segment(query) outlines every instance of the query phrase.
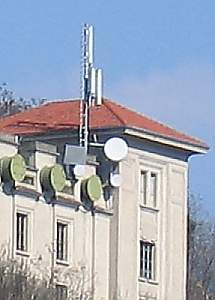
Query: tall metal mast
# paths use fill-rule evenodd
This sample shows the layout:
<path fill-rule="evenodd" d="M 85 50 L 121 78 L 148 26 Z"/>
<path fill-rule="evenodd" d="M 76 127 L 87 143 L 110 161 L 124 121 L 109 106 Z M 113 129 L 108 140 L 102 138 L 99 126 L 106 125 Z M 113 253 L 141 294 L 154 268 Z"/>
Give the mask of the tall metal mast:
<path fill-rule="evenodd" d="M 94 47 L 93 26 L 84 23 L 82 30 L 81 58 L 81 90 L 80 113 L 80 121 L 79 138 L 79 142 L 80 146 L 85 147 L 86 153 L 88 149 L 89 125 L 89 108 L 91 104 L 92 98 L 91 88 L 92 76 L 95 73 L 93 68 L 94 56 Z"/>

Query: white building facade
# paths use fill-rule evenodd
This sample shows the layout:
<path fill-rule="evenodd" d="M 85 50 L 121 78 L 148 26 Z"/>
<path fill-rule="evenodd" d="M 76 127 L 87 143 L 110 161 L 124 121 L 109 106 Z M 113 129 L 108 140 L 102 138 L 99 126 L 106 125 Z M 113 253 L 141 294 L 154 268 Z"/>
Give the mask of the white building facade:
<path fill-rule="evenodd" d="M 65 129 L 25 134 L 14 131 L 14 136 L 2 134 L 0 140 L 0 158 L 13 156 L 19 152 L 25 159 L 27 166 L 24 180 L 20 182 L 14 180 L 12 185 L 6 183 L 2 177 L 1 192 L 0 242 L 2 248 L 7 249 L 10 256 L 18 260 L 22 258 L 28 261 L 39 262 L 54 278 L 57 285 L 65 289 L 69 282 L 61 275 L 52 275 L 56 268 L 62 270 L 61 274 L 71 268 L 84 270 L 87 279 L 85 288 L 91 292 L 95 300 L 139 299 L 144 300 L 185 300 L 186 294 L 187 234 L 187 199 L 188 177 L 188 158 L 193 154 L 207 152 L 207 146 L 196 140 L 187 140 L 183 138 L 173 138 L 167 135 L 142 130 L 129 126 L 104 127 L 91 129 L 98 140 L 99 147 L 90 146 L 84 173 L 74 180 L 68 177 L 63 190 L 47 196 L 41 186 L 41 170 L 45 167 L 52 167 L 63 162 L 63 151 L 66 143 L 74 144 L 77 139 L 77 130 L 69 131 Z M 93 205 L 93 211 L 82 208 L 82 182 L 96 174 L 100 177 L 103 183 L 102 196 Z M 114 164 L 105 157 L 102 145 L 112 136 L 122 138 L 128 145 L 128 154 L 124 160 Z M 122 182 L 118 188 L 107 187 L 106 180 L 114 167 L 121 176 Z M 34 123 L 31 130 L 36 128 Z"/>

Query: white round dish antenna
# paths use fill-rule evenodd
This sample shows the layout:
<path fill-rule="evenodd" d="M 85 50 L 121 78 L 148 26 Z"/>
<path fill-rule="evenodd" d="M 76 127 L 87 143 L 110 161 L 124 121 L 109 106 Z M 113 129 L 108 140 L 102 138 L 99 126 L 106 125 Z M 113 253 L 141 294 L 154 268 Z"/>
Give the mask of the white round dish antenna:
<path fill-rule="evenodd" d="M 114 137 L 109 139 L 108 139 L 104 146 L 104 152 L 107 158 L 113 161 L 117 162 L 122 160 L 127 156 L 128 152 L 128 146 L 126 142 L 122 138 Z"/>
<path fill-rule="evenodd" d="M 73 170 L 75 176 L 79 177 L 83 177 L 85 174 L 85 166 L 83 165 L 75 165 L 74 169 Z"/>
<path fill-rule="evenodd" d="M 110 182 L 111 186 L 116 187 L 120 187 L 122 183 L 122 178 L 120 174 L 110 174 Z"/>

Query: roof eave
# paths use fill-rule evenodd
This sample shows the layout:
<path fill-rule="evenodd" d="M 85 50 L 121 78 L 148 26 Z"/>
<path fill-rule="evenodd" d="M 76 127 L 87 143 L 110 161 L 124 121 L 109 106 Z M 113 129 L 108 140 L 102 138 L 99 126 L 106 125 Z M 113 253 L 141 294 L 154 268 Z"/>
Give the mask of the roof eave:
<path fill-rule="evenodd" d="M 208 146 L 200 143 L 198 144 L 194 144 L 190 142 L 187 142 L 170 137 L 159 134 L 143 129 L 134 127 L 122 126 L 113 127 L 109 126 L 111 127 L 91 128 L 92 131 L 97 132 L 103 132 L 103 133 L 111 131 L 116 132 L 120 132 L 128 135 L 137 137 L 148 140 L 154 142 L 166 145 L 172 147 L 184 150 L 189 152 L 192 154 L 205 154 L 209 150 Z M 42 133 L 41 134 L 37 133 L 32 135 L 30 134 L 26 135 L 22 135 L 24 139 L 30 140 L 34 140 L 38 138 L 42 138 L 47 139 L 47 136 Z M 68 129 L 66 130 L 60 130 L 57 132 L 53 132 L 50 134 L 48 136 L 50 138 L 62 137 L 62 133 L 64 132 L 64 136 L 68 136 Z M 74 129 L 72 130 L 71 128 L 70 135 L 76 135 L 77 137 L 77 129 L 72 128 Z"/>
<path fill-rule="evenodd" d="M 207 145 L 199 144 L 199 145 L 188 142 L 183 141 L 174 139 L 173 138 L 154 133 L 143 129 L 135 128 L 129 127 L 131 128 L 126 128 L 124 132 L 125 134 L 141 138 L 169 146 L 172 147 L 177 148 L 191 152 L 191 154 L 204 154 L 208 152 L 209 148 Z"/>

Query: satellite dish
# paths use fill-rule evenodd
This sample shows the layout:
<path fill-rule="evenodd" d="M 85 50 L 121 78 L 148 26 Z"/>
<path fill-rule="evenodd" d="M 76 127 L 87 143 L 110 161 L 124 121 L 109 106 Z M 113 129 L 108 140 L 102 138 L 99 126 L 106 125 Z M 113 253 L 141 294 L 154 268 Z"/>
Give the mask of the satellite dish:
<path fill-rule="evenodd" d="M 49 167 L 47 166 L 43 167 L 43 168 L 40 173 L 40 180 L 41 184 L 45 190 L 53 190 L 59 192 L 63 190 L 65 186 L 66 180 L 66 176 L 64 172 L 64 170 L 62 166 L 58 164 L 54 164 L 56 165 Z"/>
<path fill-rule="evenodd" d="M 74 169 L 73 170 L 75 176 L 78 177 L 83 177 L 85 174 L 85 166 L 83 165 L 75 165 Z"/>
<path fill-rule="evenodd" d="M 100 177 L 96 175 L 93 175 L 88 178 L 82 181 L 81 185 L 83 194 L 92 202 L 97 201 L 101 198 L 102 194 L 102 183 Z"/>
<path fill-rule="evenodd" d="M 26 166 L 24 158 L 19 154 L 17 154 L 11 157 L 5 157 L 1 159 L 1 176 L 4 182 L 5 181 L 6 182 L 11 180 L 16 181 L 21 181 L 24 179 L 26 172 Z"/>
<path fill-rule="evenodd" d="M 104 146 L 104 152 L 107 158 L 113 161 L 117 162 L 122 160 L 127 156 L 128 152 L 128 146 L 126 142 L 122 138 L 114 137 L 109 139 L 108 139 Z"/>
<path fill-rule="evenodd" d="M 122 179 L 120 174 L 110 174 L 110 184 L 114 187 L 120 187 L 122 183 Z"/>

